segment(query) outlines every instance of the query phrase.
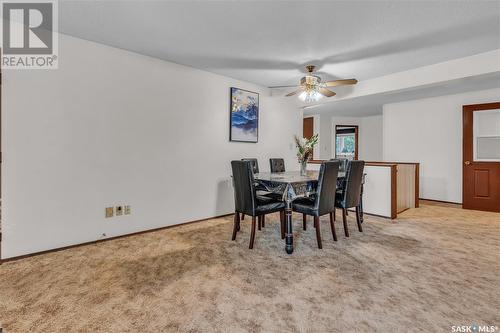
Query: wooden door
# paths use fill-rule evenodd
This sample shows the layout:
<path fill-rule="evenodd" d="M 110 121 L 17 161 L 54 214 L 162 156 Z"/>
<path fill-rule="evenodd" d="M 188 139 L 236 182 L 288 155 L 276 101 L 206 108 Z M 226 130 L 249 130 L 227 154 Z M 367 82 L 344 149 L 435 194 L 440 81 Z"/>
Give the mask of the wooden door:
<path fill-rule="evenodd" d="M 313 117 L 303 118 L 303 137 L 308 139 L 312 137 L 314 133 L 314 119 Z M 314 159 L 313 155 L 310 159 Z"/>
<path fill-rule="evenodd" d="M 312 137 L 314 132 L 314 119 L 313 117 L 303 118 L 303 137 L 308 139 Z"/>
<path fill-rule="evenodd" d="M 480 104 L 463 106 L 463 208 L 487 211 L 500 212 L 500 147 L 500 106 L 500 102 L 496 103 Z M 486 126 L 479 125 L 486 122 Z M 481 129 L 486 127 L 489 129 Z"/>

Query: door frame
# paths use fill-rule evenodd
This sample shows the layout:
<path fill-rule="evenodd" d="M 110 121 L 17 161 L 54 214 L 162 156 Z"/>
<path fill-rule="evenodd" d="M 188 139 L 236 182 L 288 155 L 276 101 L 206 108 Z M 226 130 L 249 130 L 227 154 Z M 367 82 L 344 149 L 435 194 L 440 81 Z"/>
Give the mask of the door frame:
<path fill-rule="evenodd" d="M 336 126 L 335 124 L 334 139 L 334 154 L 335 158 L 337 158 L 336 151 L 336 144 L 337 128 L 340 127 L 353 127 L 355 130 L 355 151 L 354 160 L 358 160 L 359 150 L 359 134 L 358 136 L 359 130 L 359 125 L 347 125 L 337 124 Z"/>
<path fill-rule="evenodd" d="M 500 109 L 500 102 L 491 102 L 493 103 L 488 103 L 465 105 L 462 108 L 463 116 L 462 131 L 463 129 L 462 144 L 462 207 L 465 209 L 479 209 L 479 208 L 467 202 L 466 197 L 466 181 L 466 168 L 472 163 L 474 163 L 474 156 L 468 156 L 471 151 L 473 155 L 473 116 L 474 111 L 483 111 L 496 109 Z M 486 164 L 500 164 L 500 162 L 485 161 L 477 162 L 477 163 Z M 500 166 L 497 172 L 500 173 Z M 471 141 L 467 138 L 472 138 Z"/>

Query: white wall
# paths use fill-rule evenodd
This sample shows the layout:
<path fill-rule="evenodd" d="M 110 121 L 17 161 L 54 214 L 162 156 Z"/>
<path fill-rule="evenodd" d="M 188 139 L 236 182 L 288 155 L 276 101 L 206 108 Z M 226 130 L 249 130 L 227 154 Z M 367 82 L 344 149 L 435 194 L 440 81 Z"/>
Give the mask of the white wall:
<path fill-rule="evenodd" d="M 320 139 L 319 146 L 320 152 L 319 159 L 327 160 L 331 158 L 333 153 L 331 142 L 332 131 L 331 130 L 331 117 L 327 115 L 321 115 L 320 132 Z"/>
<path fill-rule="evenodd" d="M 382 153 L 382 134 L 383 128 L 382 115 L 377 116 L 361 117 L 331 117 L 331 135 L 330 137 L 332 150 L 331 151 L 331 156 L 334 156 L 335 138 L 335 127 L 338 125 L 358 125 L 358 141 L 359 139 L 358 148 L 359 149 L 358 156 L 359 160 L 374 161 L 382 161 L 383 156 Z"/>
<path fill-rule="evenodd" d="M 334 157 L 335 137 L 335 129 L 336 125 L 357 125 L 359 130 L 359 141 L 358 145 L 359 153 L 359 158 L 368 161 L 382 161 L 383 156 L 382 151 L 382 136 L 383 126 L 382 115 L 363 117 L 349 117 L 331 116 L 326 114 L 307 116 L 308 117 L 314 117 L 314 129 L 315 133 L 319 133 L 319 144 L 315 147 L 314 156 L 318 156 L 317 152 L 319 152 L 319 159 L 326 160 L 330 159 Z"/>
<path fill-rule="evenodd" d="M 361 121 L 361 126 L 359 142 L 359 153 L 360 159 L 368 161 L 383 161 L 383 119 L 382 115 L 376 115 L 378 116 L 363 117 Z"/>
<path fill-rule="evenodd" d="M 487 90 L 437 97 L 384 105 L 383 118 L 384 135 L 383 140 L 383 150 L 384 160 L 395 161 L 413 161 L 421 163 L 420 174 L 420 194 L 422 198 L 462 203 L 462 105 L 500 101 L 500 89 Z"/>
<path fill-rule="evenodd" d="M 5 71 L 3 75 L 2 122 L 3 147 L 2 180 L 2 259 L 75 244 L 110 237 L 229 213 L 234 209 L 230 165 L 230 160 L 258 156 L 261 169 L 268 170 L 268 157 L 285 157 L 288 169 L 298 169 L 292 135 L 302 133 L 302 112 L 283 98 L 269 96 L 269 91 L 265 88 L 213 74 L 67 36 L 60 36 L 60 69 L 51 71 L 33 70 Z M 228 142 L 229 120 L 229 89 L 232 85 L 260 93 L 260 113 L 259 144 Z M 104 219 L 104 207 L 118 205 L 132 205 L 132 215 Z"/>
<path fill-rule="evenodd" d="M 313 158 L 320 159 L 321 159 L 321 142 L 322 138 L 320 124 L 321 126 L 321 119 L 320 115 L 313 115 L 313 134 L 318 134 L 318 143 L 313 149 Z"/>

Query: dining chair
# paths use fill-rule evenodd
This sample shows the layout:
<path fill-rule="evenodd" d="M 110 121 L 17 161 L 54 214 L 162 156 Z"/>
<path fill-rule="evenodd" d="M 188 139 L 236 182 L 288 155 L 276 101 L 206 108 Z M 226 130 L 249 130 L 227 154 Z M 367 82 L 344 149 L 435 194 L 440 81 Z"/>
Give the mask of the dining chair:
<path fill-rule="evenodd" d="M 343 187 L 336 191 L 335 202 L 335 207 L 342 209 L 343 221 L 345 236 L 349 238 L 349 234 L 347 222 L 347 209 L 356 207 L 356 218 L 359 232 L 363 232 L 360 219 L 360 207 L 361 187 L 363 176 L 365 161 L 353 160 L 348 163 L 345 179 L 343 183 Z"/>
<path fill-rule="evenodd" d="M 257 158 L 243 158 L 242 161 L 246 161 L 250 162 L 252 169 L 254 173 L 259 173 L 259 169 L 258 162 Z"/>
<path fill-rule="evenodd" d="M 257 195 L 260 196 L 268 196 L 274 198 L 272 199 L 281 200 L 281 196 L 280 194 L 268 191 L 268 189 L 263 186 L 257 183 L 256 187 Z M 259 167 L 257 158 L 243 158 L 242 161 L 246 161 L 250 162 L 253 173 L 259 173 Z M 259 231 L 261 227 L 265 227 L 265 215 L 262 219 L 261 223 L 259 226 Z M 244 212 L 242 215 L 241 213 L 241 220 L 244 220 L 245 216 Z M 281 217 L 279 218 L 283 218 L 285 217 Z M 283 214 L 285 213 L 280 213 Z"/>
<path fill-rule="evenodd" d="M 348 169 L 347 168 L 349 161 L 349 159 L 345 158 L 333 158 L 335 159 L 330 159 L 330 161 L 338 161 L 340 164 L 339 168 L 339 172 L 344 172 Z"/>
<path fill-rule="evenodd" d="M 339 171 L 344 172 L 346 172 L 349 162 L 349 159 L 345 158 L 339 158 L 340 164 Z"/>
<path fill-rule="evenodd" d="M 251 250 L 254 246 L 256 223 L 256 219 L 258 219 L 260 231 L 261 222 L 265 219 L 265 215 L 271 213 L 284 211 L 285 207 L 284 202 L 276 200 L 270 197 L 257 195 L 256 187 L 256 183 L 254 179 L 251 163 L 247 161 L 231 161 L 234 188 L 235 206 L 234 222 L 232 240 L 235 240 L 237 233 L 240 229 L 240 213 L 252 216 L 252 223 L 249 247 Z M 282 236 L 284 233 L 284 213 L 280 213 L 280 225 Z"/>
<path fill-rule="evenodd" d="M 314 226 L 316 229 L 316 233 L 318 248 L 322 249 L 322 244 L 320 226 L 320 217 L 326 214 L 330 214 L 330 222 L 332 234 L 334 241 L 337 241 L 337 238 L 334 225 L 333 212 L 335 209 L 335 204 L 334 195 L 336 192 L 337 180 L 339 168 L 339 162 L 335 161 L 322 162 L 319 173 L 317 189 L 316 193 L 313 197 L 296 199 L 292 205 L 292 209 L 295 211 L 303 214 L 303 227 L 306 231 L 307 214 L 314 217 Z"/>
<path fill-rule="evenodd" d="M 270 170 L 272 173 L 281 172 L 285 172 L 285 166 L 284 159 L 280 158 L 270 158 Z"/>
<path fill-rule="evenodd" d="M 242 161 L 246 161 L 250 162 L 252 169 L 254 173 L 259 173 L 259 171 L 258 160 L 255 158 L 243 158 Z M 244 212 L 242 215 L 241 213 L 241 219 L 244 220 L 245 216 Z M 259 190 L 258 188 L 257 190 Z"/>
<path fill-rule="evenodd" d="M 347 158 L 332 158 L 334 159 L 330 159 L 330 161 L 336 161 L 340 163 L 339 168 L 339 172 L 346 172 L 349 161 Z M 340 177 L 337 181 L 337 191 L 345 186 L 345 177 L 341 178 Z M 335 219 L 335 210 L 334 213 L 334 221 Z"/>

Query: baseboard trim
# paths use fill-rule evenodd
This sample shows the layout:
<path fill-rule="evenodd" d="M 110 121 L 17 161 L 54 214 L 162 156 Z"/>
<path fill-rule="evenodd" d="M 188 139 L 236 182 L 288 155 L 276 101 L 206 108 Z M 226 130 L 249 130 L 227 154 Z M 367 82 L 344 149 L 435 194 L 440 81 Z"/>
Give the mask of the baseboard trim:
<path fill-rule="evenodd" d="M 363 212 L 363 215 L 367 215 L 375 217 L 389 219 L 391 220 L 396 219 L 389 216 L 379 215 L 371 213 Z M 355 212 L 355 210 L 353 209 L 348 209 L 349 212 Z"/>
<path fill-rule="evenodd" d="M 92 245 L 103 242 L 142 234 L 173 228 L 206 221 L 212 219 L 220 218 L 230 216 L 234 214 L 234 213 L 227 214 L 211 217 L 177 224 L 151 229 L 121 235 L 98 240 L 81 243 L 76 244 L 57 248 L 23 255 L 19 256 L 12 257 L 4 259 L 0 259 L 0 264 L 7 262 L 9 262 L 49 253 L 61 251 L 69 249 L 83 246 Z"/>
<path fill-rule="evenodd" d="M 462 203 L 446 201 L 432 199 L 420 198 L 418 199 L 421 200 L 430 201 L 434 202 L 450 204 L 459 205 L 460 205 L 461 207 Z"/>
<path fill-rule="evenodd" d="M 375 217 L 382 218 L 390 220 L 394 220 L 396 218 L 392 218 L 391 216 L 378 215 L 376 214 L 368 213 L 365 212 L 362 214 L 371 216 Z"/>

